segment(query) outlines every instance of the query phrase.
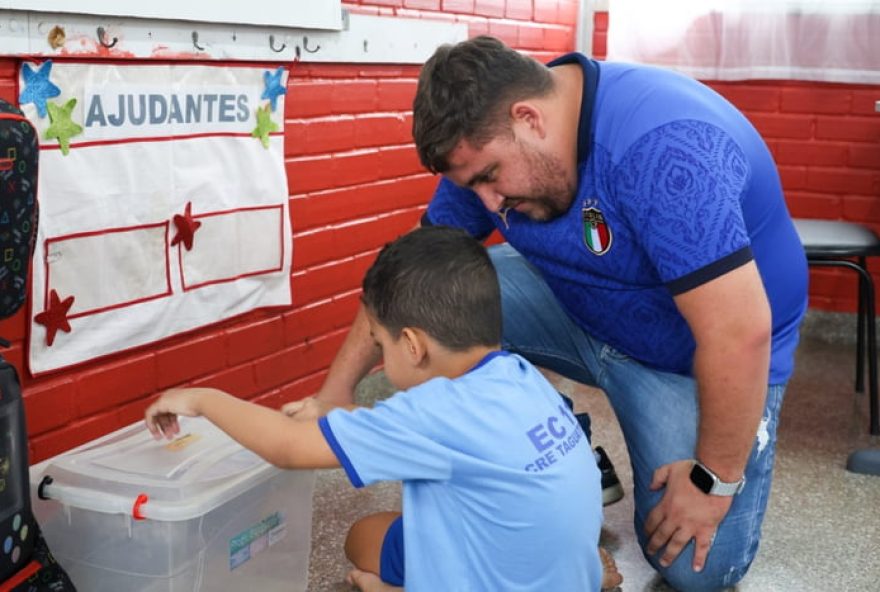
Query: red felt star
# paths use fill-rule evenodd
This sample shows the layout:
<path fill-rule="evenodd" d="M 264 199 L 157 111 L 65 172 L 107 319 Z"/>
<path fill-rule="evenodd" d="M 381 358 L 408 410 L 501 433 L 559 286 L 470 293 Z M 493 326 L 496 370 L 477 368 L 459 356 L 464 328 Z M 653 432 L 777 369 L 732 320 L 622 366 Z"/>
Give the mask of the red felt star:
<path fill-rule="evenodd" d="M 177 229 L 177 233 L 172 240 L 171 246 L 174 246 L 182 242 L 187 250 L 192 249 L 194 235 L 197 229 L 201 226 L 201 222 L 194 220 L 191 213 L 191 201 L 186 204 L 184 215 L 174 215 L 173 221 Z"/>
<path fill-rule="evenodd" d="M 61 301 L 56 291 L 54 289 L 50 291 L 50 300 L 48 308 L 34 317 L 36 322 L 45 326 L 47 331 L 46 340 L 48 346 L 52 346 L 55 337 L 58 330 L 66 332 L 71 332 L 71 327 L 67 318 L 68 313 L 74 301 L 74 296 L 70 296 Z"/>

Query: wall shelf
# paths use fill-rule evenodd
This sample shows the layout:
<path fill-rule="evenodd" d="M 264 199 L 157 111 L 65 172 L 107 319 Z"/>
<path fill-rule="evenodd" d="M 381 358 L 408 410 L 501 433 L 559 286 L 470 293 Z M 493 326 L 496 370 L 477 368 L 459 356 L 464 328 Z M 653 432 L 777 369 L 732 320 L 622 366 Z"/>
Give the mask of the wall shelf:
<path fill-rule="evenodd" d="M 253 61 L 308 62 L 420 64 L 424 62 L 439 44 L 459 42 L 467 38 L 467 24 L 461 23 L 343 13 L 340 30 L 221 23 L 41 12 L 0 9 L 0 55 L 45 58 L 67 57 L 72 58 Z"/>
<path fill-rule="evenodd" d="M 46 13 L 56 13 L 82 15 L 96 15 L 119 18 L 141 18 L 161 20 L 177 20 L 199 22 L 223 23 L 339 30 L 343 28 L 341 0 L 314 0 L 307 2 L 278 2 L 274 0 L 249 0 L 245 2 L 216 2 L 212 0 L 151 0 L 147 2 L 120 2 L 116 0 L 78 0 L 74 2 L 67 0 L 0 0 L 0 9 Z"/>

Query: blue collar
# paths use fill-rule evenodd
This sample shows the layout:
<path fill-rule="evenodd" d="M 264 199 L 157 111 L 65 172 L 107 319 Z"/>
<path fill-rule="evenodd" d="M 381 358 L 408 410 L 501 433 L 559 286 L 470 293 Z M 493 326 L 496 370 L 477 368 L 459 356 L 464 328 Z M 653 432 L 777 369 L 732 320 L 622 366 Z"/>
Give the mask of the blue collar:
<path fill-rule="evenodd" d="M 590 147 L 592 140 L 592 118 L 599 76 L 599 63 L 580 53 L 568 53 L 553 60 L 546 65 L 550 67 L 565 64 L 578 63 L 583 69 L 583 88 L 579 121 L 578 136 L 577 163 L 582 163 L 589 157 Z"/>
<path fill-rule="evenodd" d="M 506 356 L 510 354 L 510 352 L 503 350 L 495 350 L 490 352 L 479 362 L 466 373 L 472 372 L 478 369 L 483 366 L 496 357 L 502 356 Z"/>

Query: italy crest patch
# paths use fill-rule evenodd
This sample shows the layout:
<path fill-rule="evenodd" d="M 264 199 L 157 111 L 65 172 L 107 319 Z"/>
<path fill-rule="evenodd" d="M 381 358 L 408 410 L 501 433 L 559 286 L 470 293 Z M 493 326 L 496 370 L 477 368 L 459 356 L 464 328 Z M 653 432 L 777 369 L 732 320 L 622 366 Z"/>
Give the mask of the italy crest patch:
<path fill-rule="evenodd" d="M 582 211 L 583 225 L 583 236 L 586 247 L 593 253 L 600 256 L 605 254 L 609 249 L 613 240 L 613 236 L 611 230 L 607 224 L 602 213 L 598 208 L 591 206 L 584 206 Z"/>

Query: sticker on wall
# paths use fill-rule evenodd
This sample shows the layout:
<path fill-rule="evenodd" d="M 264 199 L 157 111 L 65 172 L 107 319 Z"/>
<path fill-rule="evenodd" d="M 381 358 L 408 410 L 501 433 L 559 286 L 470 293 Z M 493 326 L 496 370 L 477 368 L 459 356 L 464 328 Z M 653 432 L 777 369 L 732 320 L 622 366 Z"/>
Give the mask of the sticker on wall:
<path fill-rule="evenodd" d="M 27 64 L 23 64 L 21 72 L 21 91 L 19 97 L 19 101 L 21 108 L 30 103 L 36 107 L 38 117 L 45 118 L 47 114 L 47 103 L 48 99 L 56 97 L 61 93 L 60 89 L 51 82 L 50 78 L 53 62 L 49 60 L 34 68 Z"/>
<path fill-rule="evenodd" d="M 291 234 L 283 153 L 283 115 L 288 71 L 244 66 L 149 64 L 44 63 L 22 63 L 19 78 L 21 108 L 38 129 L 41 151 L 38 189 L 41 217 L 34 253 L 28 356 L 31 373 L 40 374 L 149 343 L 263 307 L 290 305 Z"/>
<path fill-rule="evenodd" d="M 272 112 L 277 111 L 278 101 L 278 97 L 286 94 L 285 75 L 285 70 L 283 66 L 280 66 L 273 72 L 268 71 L 264 72 L 264 81 L 265 87 L 260 99 L 268 99 Z"/>

